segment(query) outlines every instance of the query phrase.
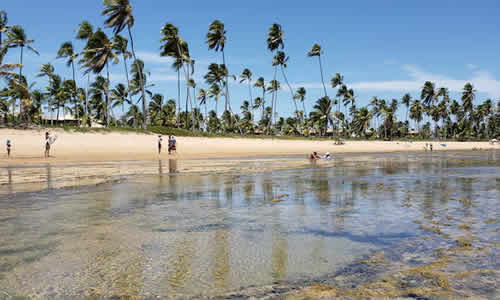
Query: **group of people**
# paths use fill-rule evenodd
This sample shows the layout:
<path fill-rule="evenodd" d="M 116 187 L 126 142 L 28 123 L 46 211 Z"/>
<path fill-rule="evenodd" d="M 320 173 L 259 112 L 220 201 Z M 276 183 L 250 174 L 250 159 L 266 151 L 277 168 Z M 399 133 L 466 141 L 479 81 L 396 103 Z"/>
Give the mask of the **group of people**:
<path fill-rule="evenodd" d="M 321 159 L 328 160 L 332 159 L 331 153 L 327 152 L 323 155 L 321 155 L 317 152 L 311 152 L 313 153 L 309 154 L 309 159 L 312 160 L 319 160 Z"/>
<path fill-rule="evenodd" d="M 169 156 L 172 152 L 176 152 L 176 141 L 175 136 L 171 135 L 168 139 L 168 152 Z M 158 154 L 161 154 L 163 138 L 162 139 L 162 135 L 159 135 L 158 138 Z"/>

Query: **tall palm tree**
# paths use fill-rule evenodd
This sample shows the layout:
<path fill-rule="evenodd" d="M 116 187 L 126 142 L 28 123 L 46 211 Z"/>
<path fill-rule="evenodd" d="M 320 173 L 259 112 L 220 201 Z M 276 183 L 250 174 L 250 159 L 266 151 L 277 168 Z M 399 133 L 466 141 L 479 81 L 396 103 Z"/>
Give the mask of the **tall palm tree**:
<path fill-rule="evenodd" d="M 262 120 L 264 117 L 265 99 L 266 85 L 265 81 L 263 77 L 259 77 L 256 82 L 255 81 L 254 87 L 263 89 L 262 90 L 262 98 L 260 99 L 262 103 L 261 102 L 262 110 Z"/>
<path fill-rule="evenodd" d="M 180 101 L 181 96 L 180 83 L 180 71 L 183 67 L 184 62 L 182 59 L 178 58 L 176 58 L 172 64 L 172 68 L 176 71 L 177 75 L 177 88 L 178 94 L 177 103 L 177 107 L 179 110 L 179 112 L 176 113 L 178 113 L 180 112 Z"/>
<path fill-rule="evenodd" d="M 182 39 L 179 35 L 179 31 L 177 27 L 170 23 L 166 23 L 161 31 L 162 35 L 160 42 L 162 43 L 160 56 L 165 57 L 170 57 L 174 59 L 172 67 L 178 71 L 178 105 L 180 111 L 180 69 L 183 68 L 186 80 L 186 84 L 189 80 L 189 73 L 188 67 L 191 62 L 191 59 L 189 53 L 189 48 L 187 42 Z M 190 98 L 190 91 L 188 87 L 187 92 L 187 99 Z"/>
<path fill-rule="evenodd" d="M 208 92 L 204 89 L 200 88 L 198 91 L 197 101 L 198 99 L 199 101 L 199 105 L 201 109 L 202 104 L 203 105 L 205 109 L 205 117 L 204 115 L 205 122 L 208 118 L 207 109 L 207 104 Z"/>
<path fill-rule="evenodd" d="M 433 83 L 429 81 L 425 81 L 423 88 L 422 86 L 421 97 L 422 103 L 426 106 L 431 106 L 436 98 L 436 96 L 437 92 L 436 92 L 434 83 Z"/>
<path fill-rule="evenodd" d="M 118 34 L 114 36 L 113 41 L 113 49 L 114 49 L 117 56 L 121 54 L 124 65 L 126 79 L 127 83 L 127 88 L 129 92 L 130 90 L 130 84 L 128 68 L 127 64 L 127 60 L 131 58 L 132 57 L 132 53 L 127 50 L 128 48 L 128 41 L 126 38 L 119 34 Z"/>
<path fill-rule="evenodd" d="M 32 38 L 28 38 L 23 28 L 17 25 L 13 25 L 7 33 L 8 39 L 6 42 L 7 43 L 7 47 L 12 48 L 20 48 L 20 54 L 19 73 L 19 77 L 22 77 L 23 61 L 23 54 L 25 46 L 29 50 L 37 55 L 39 55 L 38 51 L 30 45 L 35 42 Z M 23 108 L 22 105 L 22 101 L 20 101 L 20 112 L 22 113 Z M 12 107 L 15 108 L 15 100 Z"/>
<path fill-rule="evenodd" d="M 2 37 L 3 33 L 5 33 L 9 30 L 10 26 L 6 25 L 8 24 L 8 19 L 7 12 L 3 10 L 0 10 L 0 49 L 1 49 L 3 45 L 2 41 Z M 1 64 L 1 60 L 0 62 Z"/>
<path fill-rule="evenodd" d="M 423 118 L 424 106 L 419 100 L 414 100 L 412 104 L 410 109 L 410 113 L 409 117 L 414 120 L 417 124 L 417 129 L 420 133 L 420 122 L 421 122 Z"/>
<path fill-rule="evenodd" d="M 248 84 L 249 93 L 250 99 L 250 107 L 253 107 L 252 85 L 252 77 L 253 75 L 249 68 L 245 68 L 242 72 L 240 76 L 240 83 L 242 83 L 246 81 Z M 251 111 L 250 112 L 250 113 L 252 117 L 251 119 L 253 120 L 253 117 Z"/>
<path fill-rule="evenodd" d="M 138 63 L 138 61 L 135 53 L 133 37 L 132 36 L 131 28 L 134 24 L 133 8 L 129 1 L 130 0 L 103 0 L 103 1 L 105 7 L 101 14 L 108 17 L 105 22 L 106 26 L 113 29 L 115 35 L 118 34 L 126 28 L 126 27 L 128 31 L 132 54 L 134 59 L 134 63 Z M 143 122 L 143 128 L 145 129 L 147 125 L 146 101 L 145 86 L 145 82 L 142 76 L 142 72 L 139 75 L 139 81 L 142 98 Z"/>
<path fill-rule="evenodd" d="M 90 38 L 94 33 L 94 29 L 92 25 L 87 21 L 84 20 L 81 24 L 80 22 L 78 29 L 76 31 L 76 39 L 80 40 L 84 40 L 88 42 Z M 88 103 L 90 84 L 90 73 L 88 73 L 87 76 L 87 85 L 86 89 L 85 106 L 85 113 L 88 114 Z M 88 44 L 86 48 L 87 50 L 88 48 Z"/>
<path fill-rule="evenodd" d="M 302 104 L 303 108 L 303 112 L 304 112 L 303 116 L 307 115 L 307 114 L 304 102 L 305 102 L 306 92 L 305 88 L 303 87 L 299 87 L 296 92 L 294 96 L 295 99 L 300 101 Z M 304 121 L 303 119 L 302 121 Z"/>
<path fill-rule="evenodd" d="M 267 36 L 267 49 L 273 53 L 279 48 L 284 49 L 284 33 L 282 29 L 281 25 L 274 23 L 269 29 Z M 276 82 L 277 69 L 277 65 L 273 58 L 274 73 L 273 77 L 273 81 Z M 273 120 L 273 116 L 270 117 L 270 123 L 268 127 L 269 132 L 272 125 Z M 272 104 L 275 102 L 276 96 L 274 91 L 272 94 Z M 275 106 L 272 105 L 272 109 Z M 274 115 L 274 110 L 273 113 Z"/>
<path fill-rule="evenodd" d="M 295 109 L 296 115 L 298 110 L 298 109 L 296 101 L 294 97 L 294 92 L 287 78 L 286 74 L 284 70 L 287 66 L 287 63 L 289 59 L 289 57 L 285 55 L 286 54 L 282 51 L 278 51 L 275 56 L 273 61 L 273 65 L 275 64 L 279 66 L 282 72 L 283 77 L 289 89 L 291 94 L 292 102 L 294 103 Z"/>
<path fill-rule="evenodd" d="M 405 105 L 406 107 L 406 124 L 408 124 L 407 126 L 408 126 L 406 130 L 406 134 L 408 133 L 410 125 L 409 127 L 409 124 L 408 116 L 409 114 L 409 108 L 412 100 L 410 95 L 411 94 L 407 93 L 402 97 L 401 102 L 401 103 Z"/>
<path fill-rule="evenodd" d="M 461 99 L 462 101 L 462 107 L 465 113 L 470 113 L 473 109 L 474 106 L 473 103 L 475 99 L 475 95 L 476 91 L 471 83 L 466 83 L 464 86 Z"/>
<path fill-rule="evenodd" d="M 227 33 L 225 29 L 224 23 L 218 20 L 215 20 L 210 24 L 208 32 L 206 36 L 206 41 L 210 50 L 215 50 L 216 52 L 221 51 L 223 59 L 223 65 L 227 67 L 225 56 L 224 48 L 227 41 L 226 34 Z M 228 72 L 225 77 L 225 90 L 226 88 L 225 97 L 226 99 L 225 110 L 228 110 L 228 104 L 230 108 L 229 86 L 228 77 Z"/>
<path fill-rule="evenodd" d="M 325 97 L 329 95 L 327 95 L 327 90 L 324 82 L 323 69 L 322 67 L 321 56 L 323 53 L 323 52 L 320 45 L 319 44 L 315 44 L 311 47 L 313 48 L 308 52 L 308 56 L 311 57 L 318 57 L 319 64 L 321 77 Z"/>
<path fill-rule="evenodd" d="M 272 114 L 271 115 L 270 123 L 268 126 L 268 127 L 270 131 L 272 124 L 274 118 L 275 120 L 275 110 L 276 104 L 277 94 L 278 92 L 281 88 L 280 82 L 276 80 L 271 80 L 267 88 L 267 91 L 272 93 L 272 94 L 276 95 L 274 98 L 274 101 L 272 101 L 271 110 Z"/>
<path fill-rule="evenodd" d="M 215 102 L 215 114 L 217 118 L 218 110 L 218 100 L 222 91 L 220 87 L 217 83 L 213 83 L 210 87 L 209 91 L 208 92 L 209 98 L 213 98 Z"/>
<path fill-rule="evenodd" d="M 75 72 L 74 61 L 78 56 L 79 54 L 75 52 L 73 46 L 72 42 L 68 41 L 63 43 L 58 51 L 56 59 L 63 58 L 68 58 L 67 62 L 66 63 L 67 67 L 72 67 L 72 76 L 76 88 L 76 81 Z M 77 120 L 79 120 L 78 110 L 75 110 Z"/>
<path fill-rule="evenodd" d="M 109 125 L 109 106 L 110 102 L 109 87 L 109 64 L 110 60 L 114 64 L 118 63 L 118 57 L 113 50 L 113 44 L 102 30 L 98 29 L 89 39 L 87 45 L 87 49 L 83 51 L 83 57 L 80 61 L 84 65 L 81 67 L 85 69 L 85 74 L 91 72 L 95 74 L 100 74 L 105 67 L 106 69 L 107 77 L 107 83 L 105 87 L 106 105 L 106 124 Z"/>
<path fill-rule="evenodd" d="M 92 113 L 93 117 L 98 120 L 102 122 L 106 122 L 107 114 L 106 102 L 108 101 L 106 98 L 106 94 L 108 82 L 105 78 L 99 75 L 95 79 L 95 81 L 91 83 L 89 91 L 90 103 L 89 109 L 89 113 Z"/>

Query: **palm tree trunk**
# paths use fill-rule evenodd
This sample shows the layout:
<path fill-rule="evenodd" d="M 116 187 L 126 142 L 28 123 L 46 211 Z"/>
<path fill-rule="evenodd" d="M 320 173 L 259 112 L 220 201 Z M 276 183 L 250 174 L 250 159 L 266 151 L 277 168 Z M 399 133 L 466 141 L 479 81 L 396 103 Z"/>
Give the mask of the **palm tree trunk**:
<path fill-rule="evenodd" d="M 147 119 L 146 102 L 146 98 L 144 86 L 144 82 L 143 75 L 137 60 L 134 47 L 134 44 L 130 27 L 130 24 L 127 26 L 129 35 L 132 53 L 138 70 L 139 70 L 140 87 L 141 89 L 142 98 L 143 118 L 143 129 L 147 129 L 147 123 L 146 125 Z"/>
<path fill-rule="evenodd" d="M 78 126 L 80 125 L 80 121 L 79 117 L 78 106 L 77 99 L 74 99 L 75 103 L 74 106 L 76 113 L 76 117 Z M 72 69 L 73 81 L 75 85 L 75 89 L 76 89 L 76 85 L 75 72 L 74 63 L 72 60 Z"/>
<path fill-rule="evenodd" d="M 265 119 L 264 118 L 265 106 L 265 85 L 261 88 L 263 89 L 262 104 L 262 115 L 261 120 Z"/>
<path fill-rule="evenodd" d="M 127 82 L 127 86 L 128 90 L 127 91 L 127 95 L 129 95 L 130 100 L 132 103 L 130 92 L 130 82 L 128 73 L 128 69 L 126 61 L 125 53 L 122 53 L 124 64 L 126 78 Z M 123 102 L 122 105 L 122 114 L 124 111 L 124 103 L 126 102 Z"/>
<path fill-rule="evenodd" d="M 86 89 L 85 106 L 85 111 L 87 115 L 88 118 L 90 114 L 89 115 L 88 104 L 88 98 L 90 82 L 90 71 L 87 75 L 87 85 Z"/>
<path fill-rule="evenodd" d="M 272 93 L 272 99 L 271 114 L 270 121 L 268 127 L 268 131 L 271 131 L 271 128 L 273 124 L 274 114 L 274 100 L 276 92 L 273 88 Z M 277 66 L 275 66 L 274 74 L 273 78 L 274 82 L 276 82 L 277 70 Z"/>
<path fill-rule="evenodd" d="M 249 78 L 248 83 L 250 99 L 250 109 L 251 107 L 250 113 L 250 117 L 251 117 L 250 119 L 252 123 L 253 121 L 253 116 L 252 112 L 253 108 L 253 99 L 252 94 L 251 81 Z"/>
<path fill-rule="evenodd" d="M 177 116 L 178 116 L 180 115 L 180 106 L 181 108 L 180 99 L 181 95 L 179 94 L 181 93 L 180 88 L 180 69 L 178 69 L 177 72 L 177 84 L 178 94 L 176 112 Z M 177 124 L 179 125 L 179 119 L 176 117 Z"/>
<path fill-rule="evenodd" d="M 107 76 L 107 81 L 105 89 L 106 107 L 106 126 L 109 127 L 109 88 L 110 85 L 109 66 L 108 62 L 106 62 Z M 139 73 L 141 73 L 140 71 Z"/>
<path fill-rule="evenodd" d="M 289 87 L 291 94 L 293 103 L 294 103 L 296 114 L 297 119 L 298 117 L 297 113 L 298 109 L 297 104 L 295 99 L 294 98 L 294 92 L 290 84 L 289 83 L 285 73 L 284 70 L 283 66 L 281 64 L 281 68 L 282 74 L 288 87 Z"/>
<path fill-rule="evenodd" d="M 323 88 L 324 89 L 325 97 L 329 96 L 327 94 L 327 92 L 326 87 L 324 81 L 323 71 L 321 59 L 321 55 L 318 55 L 318 57 L 320 69 L 321 76 Z"/>
<path fill-rule="evenodd" d="M 226 112 L 228 109 L 228 105 L 230 106 L 229 88 L 228 73 L 228 68 L 225 61 L 225 54 L 224 50 L 222 50 L 223 62 L 223 63 L 225 67 L 227 72 L 226 71 L 225 85 L 226 89 L 225 98 L 226 99 L 225 108 Z"/>

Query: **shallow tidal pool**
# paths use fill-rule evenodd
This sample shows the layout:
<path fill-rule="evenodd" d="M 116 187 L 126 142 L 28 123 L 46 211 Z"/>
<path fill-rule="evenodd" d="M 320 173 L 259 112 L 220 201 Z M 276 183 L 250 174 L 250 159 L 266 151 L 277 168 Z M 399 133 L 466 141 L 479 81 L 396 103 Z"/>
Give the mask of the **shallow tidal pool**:
<path fill-rule="evenodd" d="M 49 171 L 47 166 L 2 169 L 0 174 L 8 175 L 0 186 L 0 299 L 21 296 L 46 299 L 135 297 L 140 298 L 166 298 L 240 295 L 262 297 L 278 292 L 295 297 L 312 286 L 322 284 L 322 292 L 334 287 L 336 296 L 369 296 L 369 290 L 392 296 L 422 295 L 498 297 L 500 268 L 500 152 L 441 152 L 437 153 L 413 153 L 338 155 L 332 161 L 313 164 L 299 157 L 237 160 L 209 160 L 141 162 L 132 164 L 118 163 L 106 165 L 106 180 L 92 185 L 80 175 L 90 168 L 93 177 L 99 178 L 99 166 L 50 166 L 51 176 L 40 175 Z M 374 284 L 384 279 L 395 283 L 387 288 Z M 24 190 L 25 182 L 11 178 L 28 178 L 32 181 Z M 76 183 L 57 187 L 59 175 L 62 181 Z"/>

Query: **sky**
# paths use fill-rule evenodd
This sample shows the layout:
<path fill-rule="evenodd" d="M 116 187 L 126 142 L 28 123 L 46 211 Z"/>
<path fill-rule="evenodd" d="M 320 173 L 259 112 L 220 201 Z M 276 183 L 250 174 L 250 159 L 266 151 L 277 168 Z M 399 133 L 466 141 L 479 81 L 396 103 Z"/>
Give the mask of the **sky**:
<path fill-rule="evenodd" d="M 348 87 L 354 88 L 357 106 L 367 105 L 373 96 L 389 100 L 400 99 L 406 92 L 419 99 L 421 88 L 426 80 L 433 81 L 437 87 L 448 87 L 453 98 L 459 100 L 461 90 L 466 82 L 471 82 L 477 91 L 476 105 L 488 98 L 497 101 L 500 97 L 500 18 L 500 5 L 497 0 L 465 1 L 461 0 L 419 1 L 386 0 L 318 1 L 277 0 L 231 1 L 227 0 L 207 1 L 193 0 L 177 1 L 131 0 L 135 18 L 133 32 L 137 56 L 144 60 L 153 85 L 151 91 L 165 95 L 165 99 L 177 98 L 177 75 L 171 68 L 171 60 L 160 57 L 160 31 L 165 23 L 171 23 L 179 28 L 181 37 L 189 43 L 191 56 L 196 62 L 194 78 L 199 88 L 208 88 L 202 78 L 211 62 L 223 63 L 221 54 L 208 49 L 205 39 L 209 24 L 216 19 L 224 22 L 227 31 L 226 60 L 230 74 L 239 76 L 244 68 L 250 68 L 255 79 L 262 76 L 268 81 L 273 77 L 272 55 L 266 48 L 266 34 L 273 23 L 280 23 L 284 30 L 286 54 L 291 58 L 285 71 L 293 89 L 302 86 L 307 89 L 306 110 L 311 111 L 315 101 L 323 95 L 317 58 L 306 57 L 314 43 L 320 43 L 324 52 L 322 57 L 325 78 L 329 95 L 334 96 L 336 92 L 329 85 L 330 78 L 337 72 L 342 74 Z M 103 27 L 104 18 L 100 14 L 103 6 L 101 0 L 73 1 L 51 0 L 2 1 L 0 8 L 8 11 L 9 23 L 21 25 L 29 37 L 35 40 L 34 47 L 40 52 L 40 56 L 25 51 L 24 71 L 30 82 L 36 82 L 36 88 L 44 89 L 45 79 L 35 77 L 41 64 L 51 62 L 63 78 L 71 79 L 71 71 L 62 60 L 56 60 L 57 51 L 63 42 L 72 40 L 78 52 L 85 44 L 74 39 L 76 29 L 81 21 L 88 20 L 96 27 Z M 237 112 L 242 102 L 249 99 L 248 85 L 232 81 L 230 88 L 233 109 Z M 283 90 L 279 92 L 277 109 L 280 116 L 292 115 L 293 107 L 290 94 L 280 73 Z M 112 84 L 125 80 L 123 62 L 111 67 Z M 18 62 L 20 50 L 12 48 L 4 62 Z M 80 86 L 86 87 L 86 78 L 80 70 L 77 80 Z M 406 109 L 401 108 L 398 115 L 406 115 Z M 253 90 L 253 97 L 260 95 L 260 90 Z M 104 29 L 111 36 L 111 29 Z M 219 110 L 224 106 L 221 99 Z"/>

